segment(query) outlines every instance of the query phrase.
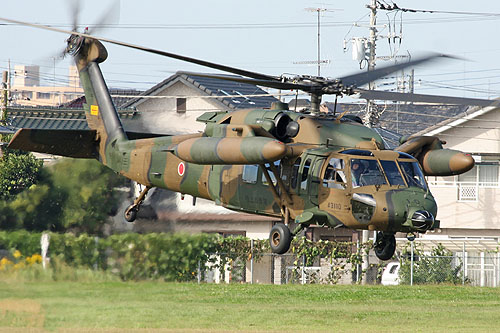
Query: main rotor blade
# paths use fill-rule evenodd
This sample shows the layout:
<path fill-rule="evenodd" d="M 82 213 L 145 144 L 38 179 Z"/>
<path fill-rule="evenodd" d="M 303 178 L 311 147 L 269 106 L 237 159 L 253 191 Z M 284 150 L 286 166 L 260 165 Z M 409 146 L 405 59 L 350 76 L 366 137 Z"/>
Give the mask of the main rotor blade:
<path fill-rule="evenodd" d="M 177 74 L 186 74 L 186 75 L 203 77 L 231 81 L 256 85 L 268 87 L 277 89 L 292 90 L 297 90 L 297 89 L 308 92 L 313 90 L 318 87 L 314 85 L 308 85 L 284 82 L 264 80 L 260 80 L 236 76 L 222 75 L 215 74 L 201 73 L 182 71 L 178 71 Z"/>
<path fill-rule="evenodd" d="M 441 104 L 464 105 L 479 106 L 483 107 L 500 105 L 500 100 L 477 99 L 473 98 L 468 98 L 445 96 L 436 95 L 416 94 L 408 93 L 386 92 L 382 91 L 361 89 L 358 88 L 354 90 L 362 99 L 376 100 L 387 100 L 392 101 L 415 102 L 432 103 Z"/>
<path fill-rule="evenodd" d="M 163 51 L 138 45 L 123 42 L 107 38 L 94 36 L 88 34 L 56 28 L 48 26 L 4 18 L 0 17 L 0 21 L 12 23 L 46 30 L 80 36 L 122 46 L 139 50 L 172 58 L 191 63 L 227 72 L 252 78 L 259 80 L 263 80 L 280 81 L 280 77 L 268 75 L 219 64 L 206 61 L 199 59 L 188 57 L 173 53 Z"/>
<path fill-rule="evenodd" d="M 94 34 L 104 28 L 105 28 L 106 24 L 115 23 L 119 23 L 120 19 L 121 4 L 120 0 L 115 0 L 99 18 L 98 20 L 91 25 L 88 31 L 88 34 Z"/>
<path fill-rule="evenodd" d="M 71 1 L 70 2 L 70 13 L 72 21 L 72 30 L 75 31 L 77 30 L 78 26 L 78 19 L 80 11 L 80 0 L 73 0 Z"/>
<path fill-rule="evenodd" d="M 422 63 L 435 59 L 440 58 L 455 58 L 449 55 L 439 54 L 432 54 L 408 62 L 396 64 L 378 68 L 373 70 L 347 76 L 341 77 L 340 80 L 344 86 L 350 86 L 359 87 L 367 83 L 371 82 L 395 72 L 408 67 L 415 66 Z"/>

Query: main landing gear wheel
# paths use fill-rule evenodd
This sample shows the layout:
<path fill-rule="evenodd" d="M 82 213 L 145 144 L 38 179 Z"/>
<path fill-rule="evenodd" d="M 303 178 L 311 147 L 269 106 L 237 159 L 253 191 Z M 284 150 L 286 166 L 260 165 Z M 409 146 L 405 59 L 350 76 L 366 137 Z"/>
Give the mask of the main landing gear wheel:
<path fill-rule="evenodd" d="M 382 232 L 378 232 L 377 235 L 374 247 L 375 255 L 381 260 L 387 260 L 391 259 L 394 254 L 396 247 L 396 242 L 394 234 L 386 234 Z"/>
<path fill-rule="evenodd" d="M 289 250 L 292 238 L 290 230 L 287 226 L 282 223 L 277 223 L 279 224 L 274 225 L 270 232 L 270 236 L 269 237 L 271 249 L 273 253 L 282 254 L 286 253 Z"/>

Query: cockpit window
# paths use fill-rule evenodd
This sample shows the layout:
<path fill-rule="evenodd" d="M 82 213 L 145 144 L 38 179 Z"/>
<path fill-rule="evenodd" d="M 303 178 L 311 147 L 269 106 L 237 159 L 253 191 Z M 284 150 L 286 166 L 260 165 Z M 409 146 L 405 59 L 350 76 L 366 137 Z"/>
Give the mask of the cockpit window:
<path fill-rule="evenodd" d="M 336 158 L 331 158 L 326 168 L 325 173 L 323 179 L 323 187 L 342 189 L 346 188 L 346 179 L 344 169 L 345 165 L 344 160 Z"/>
<path fill-rule="evenodd" d="M 409 187 L 418 187 L 427 190 L 427 187 L 424 176 L 420 167 L 417 162 L 399 162 L 402 171 L 404 175 Z"/>
<path fill-rule="evenodd" d="M 406 185 L 403 179 L 397 166 L 395 161 L 381 160 L 381 164 L 384 171 L 386 175 L 390 185 L 397 185 L 406 186 Z"/>
<path fill-rule="evenodd" d="M 353 188 L 362 186 L 377 185 L 382 185 L 387 183 L 384 177 L 378 164 L 377 160 L 363 159 L 351 159 L 351 170 L 352 184 Z"/>

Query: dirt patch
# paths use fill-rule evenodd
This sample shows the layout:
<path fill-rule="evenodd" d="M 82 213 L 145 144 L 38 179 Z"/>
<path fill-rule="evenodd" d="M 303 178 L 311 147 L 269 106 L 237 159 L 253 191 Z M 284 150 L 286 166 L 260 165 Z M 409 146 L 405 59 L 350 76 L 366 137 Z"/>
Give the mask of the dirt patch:
<path fill-rule="evenodd" d="M 15 328 L 43 328 L 45 317 L 40 303 L 29 299 L 5 299 L 0 301 L 0 327 L 9 327 L 15 331 Z"/>

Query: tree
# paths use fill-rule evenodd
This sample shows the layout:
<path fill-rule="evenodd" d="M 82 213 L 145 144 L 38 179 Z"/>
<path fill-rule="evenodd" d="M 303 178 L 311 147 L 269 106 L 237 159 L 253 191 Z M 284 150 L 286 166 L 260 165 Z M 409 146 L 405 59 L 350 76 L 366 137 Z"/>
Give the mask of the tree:
<path fill-rule="evenodd" d="M 431 284 L 448 283 L 459 284 L 463 282 L 462 262 L 456 263 L 452 252 L 446 249 L 442 244 L 439 244 L 433 248 L 430 254 L 425 254 L 422 250 L 417 247 L 414 248 L 413 284 Z M 402 264 L 399 272 L 402 284 L 410 284 L 411 278 L 411 253 L 407 247 L 402 256 Z"/>
<path fill-rule="evenodd" d="M 116 210 L 118 203 L 118 196 L 115 187 L 123 182 L 123 178 L 94 160 L 66 159 L 61 159 L 49 166 L 42 169 L 42 162 L 35 159 L 32 154 L 16 153 L 9 152 L 0 163 L 0 229 L 24 229 L 32 231 L 40 231 L 44 230 L 84 232 L 94 234 L 100 234 L 109 214 Z"/>
<path fill-rule="evenodd" d="M 49 168 L 52 182 L 62 206 L 61 219 L 61 226 L 63 229 L 96 234 L 102 233 L 102 227 L 112 212 L 116 210 L 118 203 L 118 197 L 117 192 L 114 188 L 123 182 L 123 178 L 94 160 L 70 159 L 63 159 Z"/>
<path fill-rule="evenodd" d="M 43 163 L 42 161 L 35 158 L 33 154 L 19 151 L 6 149 L 2 159 L 0 159 L 0 200 L 11 200 L 14 196 L 38 181 L 40 176 Z"/>
<path fill-rule="evenodd" d="M 32 231 L 42 231 L 46 230 L 57 231 L 63 231 L 63 228 L 61 219 L 64 200 L 59 190 L 53 186 L 52 176 L 45 167 L 42 171 L 39 182 L 30 186 L 29 188 L 19 194 L 10 202 L 9 207 L 15 214 L 15 218 L 18 222 L 17 227 Z"/>

